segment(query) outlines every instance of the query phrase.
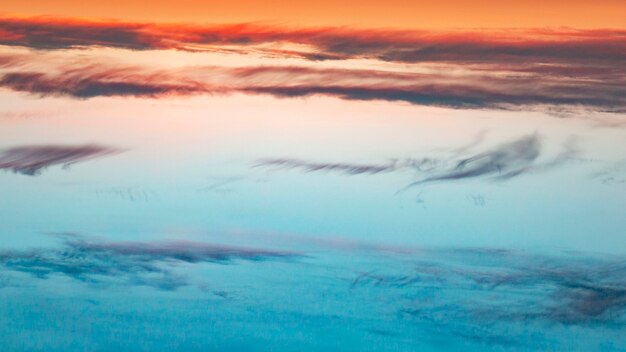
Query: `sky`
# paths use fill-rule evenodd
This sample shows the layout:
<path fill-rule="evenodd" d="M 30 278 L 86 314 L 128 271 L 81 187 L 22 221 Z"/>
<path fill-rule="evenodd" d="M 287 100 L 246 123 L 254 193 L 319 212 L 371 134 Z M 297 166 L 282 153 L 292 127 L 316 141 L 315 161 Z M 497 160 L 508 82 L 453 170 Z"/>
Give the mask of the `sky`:
<path fill-rule="evenodd" d="M 3 12 L 12 14 L 102 18 L 141 21 L 212 23 L 229 23 L 266 21 L 307 26 L 356 26 L 369 27 L 436 28 L 520 28 L 536 27 L 609 28 L 625 28 L 626 19 L 623 15 L 626 6 L 622 0 L 599 0 L 591 2 L 584 0 L 530 0 L 505 2 L 496 0 L 457 0 L 437 1 L 417 0 L 359 1 L 337 0 L 301 1 L 271 0 L 262 1 L 246 0 L 227 1 L 203 0 L 181 0 L 174 3 L 170 0 L 153 0 L 148 7 L 143 0 L 113 0 L 106 2 L 89 1 L 85 3 L 72 0 L 32 0 L 7 2 L 2 8 Z"/>
<path fill-rule="evenodd" d="M 329 2 L 165 1 L 84 2 L 56 1 L 9 2 L 0 13 L 0 334 L 3 351 L 445 351 L 560 350 L 618 351 L 626 349 L 626 216 L 626 21 L 623 1 L 444 1 Z"/>

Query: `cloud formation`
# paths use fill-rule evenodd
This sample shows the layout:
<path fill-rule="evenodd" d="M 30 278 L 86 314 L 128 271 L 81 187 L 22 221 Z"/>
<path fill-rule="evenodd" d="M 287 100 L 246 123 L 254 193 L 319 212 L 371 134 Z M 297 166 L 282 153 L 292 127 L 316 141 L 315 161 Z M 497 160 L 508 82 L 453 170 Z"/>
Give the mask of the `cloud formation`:
<path fill-rule="evenodd" d="M 537 346 L 523 337 L 529 326 L 531 331 L 547 326 L 561 326 L 582 328 L 626 326 L 626 261 L 621 257 L 595 257 L 580 253 L 539 254 L 507 249 L 460 247 L 431 248 L 404 246 L 395 247 L 346 239 L 285 236 L 278 241 L 281 247 L 303 244 L 311 250 L 311 244 L 324 254 L 302 267 L 314 270 L 298 270 L 299 275 L 288 276 L 289 285 L 299 285 L 312 275 L 319 277 L 317 261 L 321 258 L 332 263 L 325 288 L 348 296 L 359 305 L 373 304 L 385 307 L 386 317 L 409 329 L 401 329 L 396 337 L 400 338 L 414 325 L 438 336 L 452 336 L 474 343 L 497 346 Z M 186 275 L 198 264 L 209 263 L 225 265 L 241 262 L 293 261 L 303 256 L 300 251 L 274 250 L 183 241 L 115 242 L 98 241 L 71 234 L 61 234 L 62 245 L 30 250 L 5 250 L 0 252 L 0 280 L 5 273 L 12 281 L 9 285 L 21 282 L 18 273 L 26 274 L 37 280 L 45 280 L 60 276 L 82 283 L 104 287 L 108 285 L 147 286 L 160 290 L 169 291 L 196 284 L 198 289 L 206 291 L 206 285 L 196 282 Z M 227 299 L 228 292 L 211 290 L 216 295 Z"/>
<path fill-rule="evenodd" d="M 87 239 L 81 236 L 66 234 L 60 248 L 53 248 L 30 250 L 0 252 L 0 264 L 6 270 L 27 273 L 41 279 L 46 279 L 53 275 L 61 275 L 87 283 L 109 283 L 113 282 L 134 285 L 149 286 L 165 290 L 173 290 L 190 284 L 186 276 L 175 273 L 174 266 L 178 263 L 187 263 L 191 264 L 206 263 L 231 264 L 237 261 L 257 262 L 271 260 L 288 260 L 298 257 L 297 253 L 291 252 L 227 246 L 206 243 L 182 241 L 158 242 L 99 242 Z"/>
<path fill-rule="evenodd" d="M 533 252 L 497 247 L 429 247 L 406 245 L 395 245 L 338 237 L 320 237 L 275 233 L 263 234 L 261 238 L 297 248 L 302 247 L 310 251 L 340 254 L 342 259 L 347 252 L 353 257 L 370 258 L 370 262 L 358 260 L 358 265 L 345 264 L 345 269 L 354 272 L 352 276 L 345 280 L 348 290 L 358 290 L 364 287 L 376 287 L 381 289 L 380 295 L 373 295 L 378 298 L 387 296 L 392 300 L 396 293 L 414 299 L 398 301 L 401 314 L 427 320 L 433 318 L 433 314 L 455 314 L 461 312 L 474 323 L 487 323 L 495 321 L 524 322 L 541 321 L 566 325 L 614 324 L 626 326 L 626 261 L 623 256 L 601 256 L 578 252 Z M 242 240 L 250 240 L 260 235 L 255 233 L 240 233 Z M 449 324 L 451 320 L 440 316 L 442 324 Z"/>
<path fill-rule="evenodd" d="M 536 134 L 532 134 L 507 143 L 502 144 L 494 148 L 457 161 L 453 168 L 432 172 L 424 178 L 409 185 L 408 187 L 426 183 L 459 180 L 486 177 L 492 180 L 501 181 L 510 179 L 526 173 L 546 171 L 562 165 L 573 160 L 578 156 L 579 152 L 575 145 L 575 140 L 571 139 L 564 144 L 561 152 L 552 158 L 541 161 L 539 159 L 542 152 L 540 136 Z"/>
<path fill-rule="evenodd" d="M 435 294 L 429 300 L 409 302 L 409 306 L 400 309 L 401 313 L 418 320 L 435 320 L 442 324 L 449 324 L 449 314 L 463 313 L 469 324 L 488 324 L 495 321 L 524 322 L 543 321 L 567 325 L 615 324 L 626 325 L 626 263 L 622 258 L 601 259 L 584 256 L 558 256 L 534 255 L 521 252 L 502 250 L 462 248 L 445 249 L 423 249 L 416 255 L 412 255 L 415 264 L 404 272 L 390 273 L 384 268 L 358 273 L 349 284 L 349 288 L 354 290 L 366 286 L 400 290 L 406 294 L 413 291 L 417 294 Z M 468 292 L 467 298 L 461 297 L 451 298 L 446 292 Z"/>
<path fill-rule="evenodd" d="M 6 149 L 0 152 L 0 169 L 4 169 L 12 171 L 16 173 L 33 176 L 41 173 L 45 169 L 52 166 L 61 165 L 66 168 L 75 163 L 85 161 L 119 152 L 119 150 L 114 148 L 96 145 L 80 145 L 76 146 L 66 145 L 36 145 L 34 146 L 23 146 Z"/>
<path fill-rule="evenodd" d="M 536 134 L 528 136 L 525 136 L 519 139 L 499 146 L 493 149 L 458 161 L 453 169 L 444 171 L 428 177 L 414 184 L 416 184 L 439 181 L 456 180 L 486 176 L 491 176 L 498 180 L 504 180 L 512 178 L 526 172 L 533 167 L 540 154 L 540 141 L 538 136 Z"/>
<path fill-rule="evenodd" d="M 0 18 L 1 45 L 23 46 L 40 50 L 91 48 L 86 56 L 93 55 L 97 48 L 119 48 L 129 50 L 176 50 L 244 53 L 261 58 L 299 58 L 299 66 L 193 67 L 178 70 L 150 69 L 113 64 L 102 60 L 80 65 L 71 60 L 55 70 L 26 67 L 16 57 L 0 56 L 0 87 L 42 95 L 61 95 L 83 98 L 114 96 L 156 97 L 176 95 L 247 93 L 287 97 L 328 96 L 350 100 L 378 100 L 460 108 L 512 108 L 529 105 L 549 105 L 583 107 L 604 111 L 626 112 L 626 32 L 619 30 L 570 30 L 449 31 L 445 32 L 331 28 L 292 28 L 254 24 L 202 26 L 133 23 L 44 18 Z M 331 64 L 354 59 L 385 61 L 384 69 L 348 69 L 319 64 L 318 60 L 330 60 Z"/>
<path fill-rule="evenodd" d="M 486 178 L 498 181 L 504 181 L 531 172 L 545 171 L 560 166 L 576 157 L 578 150 L 570 143 L 564 146 L 563 150 L 557 155 L 544 161 L 539 160 L 542 152 L 540 136 L 535 133 L 500 145 L 488 150 L 458 159 L 457 155 L 469 152 L 469 148 L 455 151 L 448 158 L 434 157 L 429 157 L 402 159 L 395 159 L 387 164 L 370 164 L 313 162 L 284 158 L 260 160 L 256 166 L 268 167 L 297 168 L 309 172 L 327 171 L 332 172 L 338 172 L 350 175 L 365 174 L 376 174 L 385 172 L 404 171 L 414 171 L 422 178 L 410 184 L 406 188 L 427 183 L 451 181 L 480 178 Z"/>
<path fill-rule="evenodd" d="M 385 165 L 374 165 L 358 164 L 336 163 L 316 163 L 293 159 L 266 159 L 264 160 L 260 160 L 256 166 L 272 166 L 286 168 L 298 168 L 303 169 L 308 172 L 323 171 L 341 172 L 352 175 L 363 174 L 375 174 L 392 171 L 396 168 L 393 164 Z"/>
<path fill-rule="evenodd" d="M 488 62 L 510 62 L 515 61 L 544 63 L 555 62 L 577 63 L 595 61 L 609 64 L 626 61 L 626 31 L 619 29 L 587 30 L 559 29 L 468 31 L 416 31 L 377 29 L 356 29 L 344 27 L 306 28 L 272 26 L 255 23 L 203 26 L 146 23 L 131 23 L 116 21 L 88 21 L 80 19 L 65 19 L 45 17 L 17 18 L 5 17 L 0 19 L 0 44 L 24 46 L 40 49 L 62 49 L 91 46 L 100 46 L 140 50 L 168 49 L 189 50 L 210 50 L 211 46 L 232 46 L 253 47 L 261 45 L 287 43 L 308 46 L 308 50 L 285 49 L 279 46 L 265 50 L 289 56 L 304 57 L 312 60 L 333 59 L 368 58 L 388 61 L 411 62 L 458 62 L 465 63 Z"/>
<path fill-rule="evenodd" d="M 524 77 L 503 75 L 498 71 L 489 73 L 471 74 L 446 73 L 445 69 L 430 73 L 402 72 L 387 70 L 331 68 L 319 68 L 300 66 L 218 67 L 202 66 L 173 70 L 169 69 L 153 69 L 100 62 L 96 59 L 87 64 L 69 64 L 43 71 L 23 66 L 31 60 L 36 62 L 36 58 L 29 57 L 6 62 L 4 72 L 0 71 L 0 87 L 43 96 L 67 96 L 84 99 L 102 96 L 121 96 L 154 98 L 166 96 L 185 96 L 203 94 L 231 94 L 236 93 L 268 95 L 285 98 L 316 96 L 328 96 L 348 100 L 404 102 L 412 104 L 439 106 L 454 108 L 489 108 L 508 109 L 531 105 L 546 106 L 576 106 L 616 112 L 626 110 L 626 86 L 599 79 L 588 80 L 549 76 L 544 74 L 529 74 Z"/>

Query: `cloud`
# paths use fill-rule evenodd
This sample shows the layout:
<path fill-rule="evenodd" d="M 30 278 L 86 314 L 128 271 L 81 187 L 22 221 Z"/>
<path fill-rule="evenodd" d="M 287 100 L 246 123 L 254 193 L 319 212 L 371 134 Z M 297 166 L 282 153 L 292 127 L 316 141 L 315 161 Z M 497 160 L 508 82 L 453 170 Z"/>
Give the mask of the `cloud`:
<path fill-rule="evenodd" d="M 58 76 L 51 77 L 40 72 L 22 72 L 8 73 L 0 77 L 0 86 L 17 91 L 22 91 L 42 95 L 66 95 L 78 98 L 89 98 L 101 96 L 124 96 L 153 97 L 167 95 L 183 95 L 198 94 L 206 90 L 200 85 L 191 83 L 185 84 L 181 83 L 177 84 L 160 83 L 157 77 L 143 76 L 134 78 L 122 75 L 117 70 L 116 72 L 91 74 L 86 71 L 84 76 L 79 73 L 73 74 L 66 72 Z"/>
<path fill-rule="evenodd" d="M 541 140 L 537 134 L 532 134 L 511 142 L 506 143 L 484 152 L 459 160 L 453 168 L 441 171 L 436 171 L 422 179 L 411 184 L 408 187 L 426 183 L 488 177 L 493 180 L 502 181 L 510 179 L 526 173 L 546 171 L 562 165 L 576 158 L 580 152 L 575 144 L 575 139 L 570 139 L 565 143 L 561 152 L 552 158 L 544 161 L 539 161 L 541 150 Z"/>
<path fill-rule="evenodd" d="M 279 97 L 303 97 L 317 95 L 330 96 L 348 100 L 377 100 L 406 102 L 411 104 L 441 106 L 455 108 L 493 108 L 506 109 L 531 105 L 566 106 L 583 106 L 606 111 L 622 111 L 626 105 L 623 75 L 617 74 L 610 75 L 603 72 L 587 73 L 596 76 L 584 78 L 561 73 L 558 66 L 551 75 L 547 66 L 537 72 L 527 71 L 523 75 L 510 70 L 523 68 L 518 66 L 504 65 L 492 65 L 487 68 L 469 69 L 462 65 L 432 67 L 429 73 L 393 70 L 318 68 L 299 66 L 284 67 L 278 66 L 266 66 L 235 69 L 230 72 L 234 79 L 243 82 L 234 89 L 248 93 L 273 95 Z"/>
<path fill-rule="evenodd" d="M 24 58 L 17 55 L 9 55 L 3 54 L 5 55 L 0 55 L 0 68 L 9 67 L 19 65 L 20 61 L 24 59 Z"/>
<path fill-rule="evenodd" d="M 103 96 L 122 96 L 155 97 L 178 95 L 243 93 L 272 95 L 278 97 L 302 97 L 320 95 L 350 100 L 380 100 L 457 108 L 510 108 L 532 105 L 587 107 L 599 111 L 624 112 L 626 108 L 626 44 L 624 30 L 558 30 L 536 29 L 532 30 L 452 31 L 444 32 L 338 28 L 292 28 L 249 23 L 245 24 L 202 26 L 44 18 L 6 18 L 0 18 L 1 44 L 48 50 L 88 47 L 110 47 L 134 50 L 173 49 L 195 51 L 243 52 L 266 57 L 292 57 L 310 59 L 299 66 L 269 66 L 234 68 L 216 67 L 196 67 L 183 70 L 150 72 L 143 67 L 118 67 L 108 62 L 93 62 L 87 65 L 70 62 L 55 70 L 41 70 L 25 67 L 0 74 L 0 87 L 42 95 L 65 95 L 80 98 Z M 380 70 L 339 69 L 316 64 L 320 60 L 366 59 L 398 63 L 394 69 Z M 22 65 L 26 57 L 2 55 L 0 65 L 5 69 Z"/>
<path fill-rule="evenodd" d="M 503 180 L 512 178 L 526 172 L 532 168 L 540 154 L 540 143 L 539 136 L 535 135 L 526 136 L 519 139 L 499 146 L 491 150 L 458 161 L 453 169 L 447 170 L 419 181 L 413 184 L 418 184 L 430 182 L 455 180 L 485 176 L 492 176 L 496 179 Z"/>
<path fill-rule="evenodd" d="M 460 108 L 507 108 L 524 105 L 566 105 L 590 107 L 602 111 L 624 112 L 626 104 L 626 40 L 626 31 L 616 29 L 595 30 L 549 29 L 472 31 L 411 31 L 346 28 L 293 28 L 249 23 L 226 25 L 201 26 L 48 18 L 5 18 L 0 18 L 0 44 L 47 50 L 89 47 L 109 47 L 133 50 L 151 50 L 170 49 L 196 51 L 232 51 L 272 57 L 292 57 L 310 59 L 309 66 L 320 60 L 366 59 L 416 65 L 430 73 L 402 72 L 387 70 L 352 70 L 333 68 L 317 69 L 303 65 L 296 67 L 273 66 L 234 68 L 192 68 L 206 77 L 211 77 L 209 81 L 181 76 L 181 72 L 146 73 L 142 68 L 115 67 L 99 61 L 82 67 L 64 67 L 56 75 L 46 71 L 24 69 L 1 74 L 0 85 L 10 89 L 44 95 L 67 95 L 80 98 L 100 96 L 130 96 L 151 97 L 215 93 L 267 94 L 279 97 L 298 97 L 322 95 L 352 100 L 381 100 Z M 0 67 L 19 66 L 21 60 L 5 55 L 0 58 Z M 398 65 L 398 69 L 407 70 L 406 65 Z M 214 77 L 221 75 L 223 79 L 214 81 Z"/>
<path fill-rule="evenodd" d="M 607 185 L 618 185 L 626 183 L 626 159 L 623 159 L 613 163 L 609 166 L 597 171 L 590 175 L 590 178 L 600 180 L 601 183 Z"/>
<path fill-rule="evenodd" d="M 503 319 L 522 320 L 542 319 L 568 325 L 573 324 L 613 323 L 624 324 L 620 320 L 626 311 L 626 282 L 622 279 L 626 273 L 626 266 L 624 262 L 593 264 L 588 268 L 580 265 L 564 262 L 554 262 L 536 266 L 528 265 L 515 268 L 509 268 L 510 272 L 493 274 L 487 273 L 471 273 L 470 277 L 482 285 L 488 285 L 491 290 L 510 287 L 522 289 L 526 287 L 550 289 L 550 296 L 544 298 L 545 302 L 538 302 L 536 307 L 519 311 L 502 310 L 493 316 Z"/>
<path fill-rule="evenodd" d="M 622 257 L 608 256 L 601 257 L 578 253 L 561 253 L 545 254 L 490 247 L 433 248 L 386 245 L 339 238 L 321 238 L 288 235 L 274 239 L 282 248 L 301 244 L 311 250 L 311 245 L 326 252 L 314 260 L 298 276 L 292 276 L 289 283 L 296 285 L 306 282 L 310 275 L 319 276 L 319 258 L 324 258 L 335 278 L 319 287 L 345 293 L 359 305 L 374 304 L 390 314 L 387 318 L 408 328 L 397 331 L 396 338 L 402 338 L 414 324 L 428 334 L 445 338 L 451 336 L 477 344 L 537 347 L 534 339 L 528 341 L 528 330 L 532 333 L 554 326 L 561 327 L 594 328 L 624 327 L 626 323 L 626 262 Z M 98 241 L 73 234 L 62 234 L 60 246 L 28 250 L 7 250 L 0 252 L 0 274 L 9 274 L 15 283 L 22 272 L 41 281 L 60 276 L 92 285 L 102 286 L 111 285 L 144 286 L 169 291 L 196 284 L 184 272 L 204 263 L 226 265 L 241 262 L 292 261 L 302 257 L 299 251 L 260 249 L 256 247 L 225 246 L 202 242 L 173 241 L 123 242 Z M 210 289 L 216 295 L 226 298 L 231 294 Z M 206 285 L 198 283 L 197 288 L 207 291 Z M 256 234 L 264 241 L 271 240 L 264 235 Z"/>
<path fill-rule="evenodd" d="M 352 175 L 363 174 L 376 174 L 395 170 L 395 166 L 391 164 L 387 165 L 345 164 L 347 163 L 316 163 L 292 159 L 267 159 L 263 160 L 260 160 L 256 167 L 263 166 L 273 166 L 287 168 L 301 168 L 308 172 L 323 171 L 329 171 L 340 172 Z"/>
<path fill-rule="evenodd" d="M 66 168 L 75 163 L 109 155 L 120 151 L 114 148 L 90 144 L 74 146 L 68 145 L 41 145 L 13 147 L 0 152 L 0 169 L 10 170 L 16 173 L 33 176 L 41 173 L 45 169 L 52 166 L 61 165 Z"/>
<path fill-rule="evenodd" d="M 39 18 L 3 18 L 0 22 L 0 31 L 3 35 L 0 43 L 6 45 L 15 45 L 26 46 L 39 49 L 61 49 L 79 46 L 106 46 L 133 49 L 149 49 L 155 47 L 156 43 L 152 43 L 151 36 L 144 37 L 140 33 L 148 27 L 141 24 L 130 24 L 119 22 L 113 22 L 109 23 L 103 22 L 75 20 L 57 20 L 50 18 L 37 17 Z"/>
<path fill-rule="evenodd" d="M 38 67 L 43 59 L 31 53 L 6 57 L 0 76 L 0 87 L 43 96 L 69 96 L 82 99 L 104 96 L 119 96 L 153 98 L 168 96 L 184 96 L 204 94 L 259 94 L 285 98 L 316 96 L 328 96 L 347 100 L 405 102 L 410 104 L 440 106 L 454 108 L 478 108 L 512 109 L 530 106 L 584 107 L 601 111 L 618 112 L 626 110 L 626 86 L 622 75 L 610 74 L 588 70 L 593 77 L 573 77 L 560 73 L 557 67 L 553 76 L 543 71 L 520 74 L 510 71 L 510 66 L 470 71 L 463 67 L 451 66 L 432 68 L 428 73 L 407 71 L 396 69 L 357 69 L 299 66 L 262 66 L 240 67 L 198 66 L 175 69 L 161 69 L 104 62 L 96 57 L 75 61 L 47 64 L 45 71 Z"/>
<path fill-rule="evenodd" d="M 476 145 L 472 144 L 452 152 L 447 158 L 433 157 L 394 159 L 389 164 L 363 164 L 316 162 L 285 158 L 271 159 L 263 159 L 255 166 L 272 167 L 297 168 L 309 172 L 327 171 L 332 172 L 338 172 L 350 175 L 365 174 L 376 174 L 385 172 L 406 171 L 417 172 L 421 179 L 410 184 L 403 189 L 427 183 L 451 181 L 479 178 L 488 178 L 492 180 L 503 181 L 531 172 L 537 172 L 550 170 L 576 158 L 579 152 L 572 141 L 569 141 L 558 155 L 544 161 L 539 160 L 541 153 L 541 139 L 536 133 L 500 145 L 486 151 L 458 159 L 460 155 L 468 153 Z M 452 163 L 453 167 L 446 167 Z"/>
<path fill-rule="evenodd" d="M 303 28 L 265 25 L 258 23 L 247 23 L 205 26 L 124 22 L 116 21 L 93 21 L 44 17 L 0 18 L 0 44 L 24 46 L 40 49 L 62 49 L 91 46 L 102 46 L 138 50 L 171 49 L 197 51 L 222 46 L 254 47 L 257 51 L 262 45 L 267 52 L 316 60 L 363 58 L 402 62 L 447 62 L 476 63 L 485 62 L 586 63 L 623 64 L 626 59 L 625 31 L 620 29 L 585 30 L 565 29 L 498 30 L 482 31 L 417 31 L 378 29 L 362 29 L 343 27 L 315 27 Z M 305 46 L 305 49 L 287 49 L 279 45 L 286 43 Z"/>
<path fill-rule="evenodd" d="M 426 84 L 400 87 L 379 85 L 361 86 L 318 85 L 250 87 L 243 90 L 244 92 L 260 94 L 268 94 L 279 97 L 303 97 L 317 95 L 329 96 L 347 100 L 358 100 L 365 101 L 378 100 L 394 102 L 405 102 L 417 105 L 437 106 L 455 108 L 487 108 L 500 109 L 531 105 L 562 105 L 585 106 L 615 112 L 621 112 L 624 108 L 621 97 L 613 101 L 611 96 L 596 97 L 588 96 L 568 96 L 568 88 L 561 91 L 557 88 L 549 89 L 553 92 L 546 91 L 528 94 L 523 92 L 503 91 L 496 85 L 487 88 L 474 85 L 460 83 L 462 84 Z M 581 87 L 581 92 L 585 89 Z"/>
<path fill-rule="evenodd" d="M 432 249 L 423 248 L 414 258 L 415 265 L 406 273 L 385 273 L 385 268 L 359 273 L 350 283 L 349 288 L 357 289 L 363 285 L 401 289 L 405 292 L 427 288 L 442 293 L 427 302 L 416 303 L 417 307 L 402 308 L 402 312 L 409 312 L 417 319 L 428 316 L 445 305 L 461 307 L 472 321 L 523 321 L 528 322 L 537 320 L 569 325 L 608 324 L 626 324 L 626 277 L 626 261 L 620 258 L 600 259 L 582 255 L 566 256 L 533 255 L 522 252 L 464 248 Z M 445 291 L 469 291 L 467 299 L 461 297 L 446 301 Z M 514 302 L 522 292 L 529 301 Z"/>
<path fill-rule="evenodd" d="M 134 285 L 149 286 L 164 290 L 172 290 L 191 284 L 185 276 L 177 274 L 174 269 L 177 263 L 199 264 L 203 263 L 231 264 L 237 261 L 258 262 L 272 260 L 288 260 L 298 257 L 297 253 L 291 252 L 227 246 L 198 242 L 179 241 L 161 242 L 96 242 L 77 235 L 68 234 L 61 236 L 63 240 L 60 248 L 54 248 L 0 252 L 0 263 L 6 270 L 27 273 L 41 279 L 46 279 L 53 275 L 61 275 L 87 283 L 120 283 Z"/>

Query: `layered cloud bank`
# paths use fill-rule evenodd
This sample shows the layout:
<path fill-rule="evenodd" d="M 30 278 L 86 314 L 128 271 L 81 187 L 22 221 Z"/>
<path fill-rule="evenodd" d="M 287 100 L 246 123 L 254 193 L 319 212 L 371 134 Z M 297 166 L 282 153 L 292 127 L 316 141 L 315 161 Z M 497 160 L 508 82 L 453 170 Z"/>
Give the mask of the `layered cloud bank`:
<path fill-rule="evenodd" d="M 190 26 L 34 18 L 2 18 L 0 24 L 5 55 L 0 55 L 0 87 L 42 95 L 62 95 L 80 98 L 103 96 L 134 96 L 151 98 L 203 94 L 261 94 L 279 97 L 301 97 L 320 95 L 350 100 L 381 100 L 459 108 L 514 108 L 522 106 L 556 106 L 583 107 L 604 111 L 623 112 L 626 104 L 626 33 L 622 30 L 565 30 L 457 31 L 439 32 L 333 28 L 287 28 L 254 24 Z M 214 54 L 225 55 L 235 62 L 246 60 L 245 65 L 216 65 L 208 55 L 205 64 L 173 67 L 153 59 L 136 66 L 98 56 L 112 48 L 123 49 L 121 56 L 132 56 L 132 51 L 150 51 L 149 56 L 158 55 L 157 51 L 174 49 L 191 55 Z M 64 52 L 81 49 L 82 60 L 70 59 Z M 30 52 L 17 54 L 9 49 L 16 46 L 30 48 Z M 57 58 L 52 63 L 42 62 L 42 52 Z"/>
<path fill-rule="evenodd" d="M 206 46 L 222 46 L 233 45 L 243 49 L 265 44 L 296 44 L 310 47 L 310 51 L 268 49 L 268 51 L 287 56 L 303 57 L 314 60 L 327 59 L 371 58 L 388 61 L 411 62 L 439 61 L 458 62 L 508 62 L 513 61 L 570 63 L 596 61 L 609 63 L 614 61 L 623 62 L 626 58 L 626 31 L 618 29 L 590 30 L 561 29 L 557 30 L 514 30 L 485 32 L 475 31 L 452 31 L 448 32 L 406 31 L 375 29 L 353 29 L 344 27 L 316 28 L 292 28 L 249 23 L 226 25 L 201 26 L 114 22 L 45 18 L 0 18 L 0 29 L 4 36 L 0 43 L 6 45 L 16 45 L 42 49 L 61 49 L 91 46 L 104 46 L 139 50 L 162 49 L 201 50 Z"/>

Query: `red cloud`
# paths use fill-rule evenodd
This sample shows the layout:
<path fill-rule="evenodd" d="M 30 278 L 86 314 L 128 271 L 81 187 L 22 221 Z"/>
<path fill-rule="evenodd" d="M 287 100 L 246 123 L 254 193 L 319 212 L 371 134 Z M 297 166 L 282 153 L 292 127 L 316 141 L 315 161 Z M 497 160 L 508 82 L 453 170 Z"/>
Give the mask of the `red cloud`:
<path fill-rule="evenodd" d="M 302 57 L 314 60 L 327 59 L 370 58 L 388 61 L 411 62 L 485 62 L 586 63 L 591 62 L 626 63 L 626 30 L 615 29 L 589 30 L 559 29 L 488 31 L 409 31 L 374 29 L 334 28 L 301 28 L 245 24 L 202 26 L 93 21 L 39 17 L 35 18 L 0 18 L 0 44 L 25 46 L 41 49 L 54 49 L 87 46 L 104 46 L 139 50 L 160 49 L 199 50 L 203 46 L 236 45 L 244 47 L 257 44 L 278 43 L 304 44 L 311 47 L 312 51 L 304 51 L 276 49 L 271 51 L 282 55 Z"/>

